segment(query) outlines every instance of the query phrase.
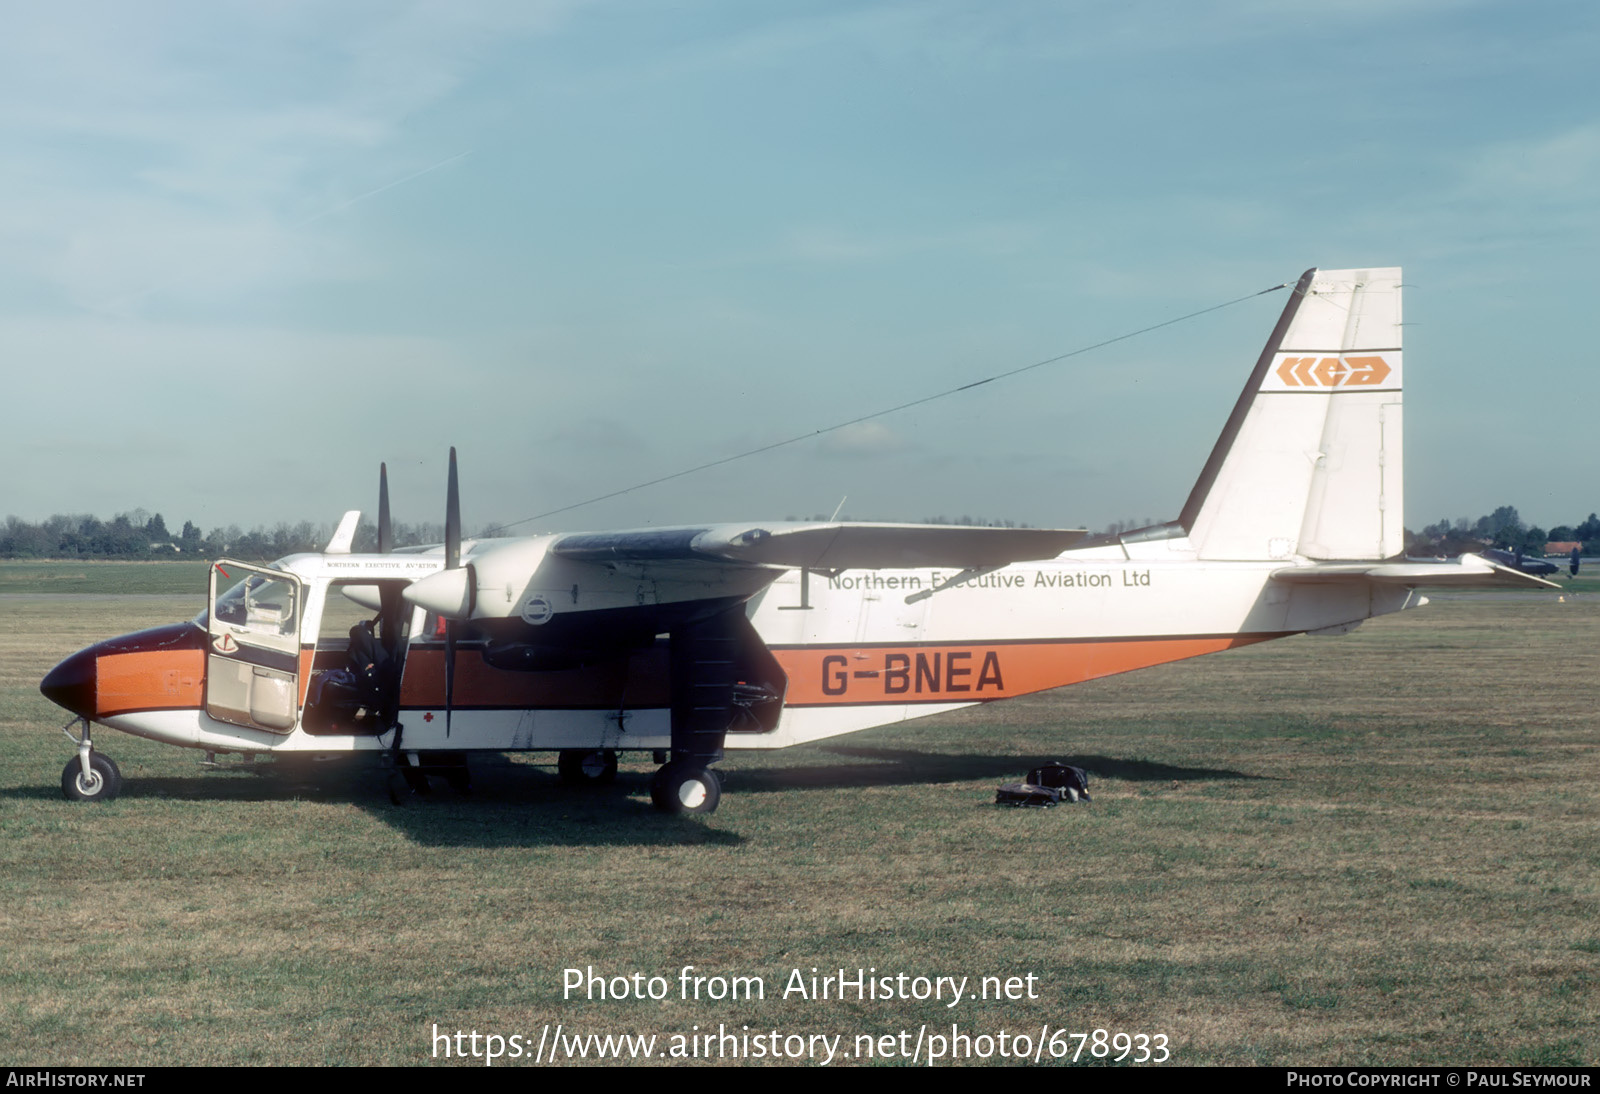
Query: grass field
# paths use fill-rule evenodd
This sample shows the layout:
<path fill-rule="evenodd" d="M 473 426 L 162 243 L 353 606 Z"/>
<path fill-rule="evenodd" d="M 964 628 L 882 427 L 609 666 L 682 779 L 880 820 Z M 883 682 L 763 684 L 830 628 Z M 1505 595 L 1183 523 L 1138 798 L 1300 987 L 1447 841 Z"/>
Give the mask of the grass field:
<path fill-rule="evenodd" d="M 125 562 L 90 560 L 73 562 L 45 560 L 0 560 L 0 594 L 71 594 L 206 595 L 209 563 L 205 562 Z"/>
<path fill-rule="evenodd" d="M 1594 722 L 1600 595 L 1442 599 L 1336 639 L 1297 638 L 768 756 L 735 755 L 725 766 L 723 808 L 706 821 L 659 816 L 648 805 L 646 764 L 597 796 L 562 789 L 550 768 L 503 760 L 481 764 L 474 793 L 391 806 L 375 770 L 206 771 L 192 754 L 102 731 L 96 738 L 128 779 L 123 798 L 99 807 L 63 802 L 57 780 L 71 750 L 36 682 L 58 658 L 98 638 L 193 615 L 204 574 L 144 576 L 53 577 L 0 565 L 0 668 L 0 986 L 9 1064 L 404 1064 L 430 1061 L 432 1027 L 537 1038 L 546 1021 L 573 1033 L 670 1034 L 727 1027 L 854 1036 L 960 1025 L 969 1034 L 1097 1029 L 1168 1035 L 1175 1063 L 1596 1063 L 1600 1051 L 1600 763 Z M 808 1001 L 780 996 L 792 968 L 928 975 L 1038 977 L 1039 999 L 1014 1001 Z M 1094 772 L 1094 804 L 1039 811 L 994 808 L 993 788 L 1046 758 L 1074 762 Z M 608 975 L 664 975 L 673 989 L 664 1002 L 562 1000 L 562 970 L 592 966 Z M 680 1001 L 681 966 L 709 975 L 763 977 L 764 1001 Z M 38 596 L 39 585 L 72 580 L 89 596 Z"/>

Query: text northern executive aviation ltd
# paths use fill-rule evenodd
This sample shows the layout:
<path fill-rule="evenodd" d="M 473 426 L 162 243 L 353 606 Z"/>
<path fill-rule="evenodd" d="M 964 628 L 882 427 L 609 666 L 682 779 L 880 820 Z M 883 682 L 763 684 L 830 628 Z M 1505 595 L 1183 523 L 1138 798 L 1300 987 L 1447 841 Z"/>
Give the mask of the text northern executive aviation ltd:
<path fill-rule="evenodd" d="M 1033 588 L 1093 588 L 1114 586 L 1113 575 L 1099 572 L 1055 572 L 1042 570 L 1034 573 L 1031 583 L 1027 573 L 985 573 L 963 577 L 958 574 L 943 582 L 938 572 L 931 573 L 926 587 L 936 589 L 973 588 L 977 589 Z M 913 574 L 904 576 L 889 574 L 865 573 L 858 575 L 842 575 L 828 578 L 828 588 L 842 590 L 919 590 L 925 588 L 923 576 Z M 1121 571 L 1121 585 L 1128 587 L 1148 587 L 1152 584 L 1150 570 L 1125 570 Z"/>

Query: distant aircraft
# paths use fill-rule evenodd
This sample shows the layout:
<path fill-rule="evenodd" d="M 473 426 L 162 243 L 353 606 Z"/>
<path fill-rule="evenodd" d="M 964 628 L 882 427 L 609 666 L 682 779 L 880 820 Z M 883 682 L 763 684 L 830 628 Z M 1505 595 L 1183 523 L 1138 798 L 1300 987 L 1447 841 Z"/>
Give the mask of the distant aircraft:
<path fill-rule="evenodd" d="M 1541 577 L 1558 573 L 1561 569 L 1560 565 L 1546 560 L 1525 557 L 1522 552 L 1512 552 L 1500 549 L 1487 549 L 1481 552 L 1482 556 L 1502 565 L 1526 574 Z M 1580 552 L 1575 548 L 1570 559 L 1570 575 L 1576 577 L 1579 567 Z"/>
<path fill-rule="evenodd" d="M 210 753 L 386 753 L 415 788 L 435 773 L 463 785 L 471 752 L 550 751 L 570 782 L 610 780 L 622 751 L 654 755 L 653 801 L 667 812 L 711 813 L 721 794 L 713 767 L 728 749 L 779 748 L 1299 633 L 1343 634 L 1367 618 L 1422 604 L 1418 586 L 1551 585 L 1481 556 L 1435 563 L 1403 560 L 1400 270 L 1307 271 L 1299 280 L 1177 520 L 1125 533 L 882 524 L 753 522 L 461 541 L 455 450 L 449 459 L 444 546 L 392 551 L 386 473 L 380 472 L 378 553 L 351 553 L 359 512 L 347 512 L 324 553 L 292 555 L 265 567 L 224 560 L 212 565 L 207 608 L 190 621 L 108 640 L 66 658 L 40 684 L 44 695 L 76 715 L 78 754 L 63 770 L 63 793 L 81 801 L 113 798 L 122 782 L 115 764 L 93 747 L 91 724 Z"/>

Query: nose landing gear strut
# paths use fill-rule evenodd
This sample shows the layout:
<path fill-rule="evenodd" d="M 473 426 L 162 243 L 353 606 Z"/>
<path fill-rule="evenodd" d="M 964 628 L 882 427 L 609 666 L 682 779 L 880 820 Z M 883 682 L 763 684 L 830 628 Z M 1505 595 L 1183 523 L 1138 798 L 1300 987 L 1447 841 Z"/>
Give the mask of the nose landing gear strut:
<path fill-rule="evenodd" d="M 86 718 L 79 716 L 63 727 L 63 732 L 77 747 L 77 756 L 68 762 L 63 771 L 61 782 L 64 798 L 77 801 L 109 801 L 117 797 L 122 785 L 122 777 L 116 764 L 108 757 L 93 750 L 90 724 Z M 81 734 L 74 734 L 73 728 L 81 723 Z"/>

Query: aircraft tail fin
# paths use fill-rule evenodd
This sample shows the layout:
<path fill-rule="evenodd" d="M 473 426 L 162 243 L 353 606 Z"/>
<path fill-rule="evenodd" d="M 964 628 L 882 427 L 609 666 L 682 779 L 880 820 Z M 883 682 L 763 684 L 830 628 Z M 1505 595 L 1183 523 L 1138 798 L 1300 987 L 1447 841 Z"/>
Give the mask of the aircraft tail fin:
<path fill-rule="evenodd" d="M 352 510 L 345 513 L 324 551 L 323 554 L 351 554 L 354 538 L 357 532 L 360 515 L 360 510 Z"/>
<path fill-rule="evenodd" d="M 1301 277 L 1179 518 L 1201 558 L 1259 560 L 1303 556 L 1320 560 L 1384 559 L 1403 552 L 1401 306 L 1399 268 L 1327 271 L 1312 269 Z"/>

